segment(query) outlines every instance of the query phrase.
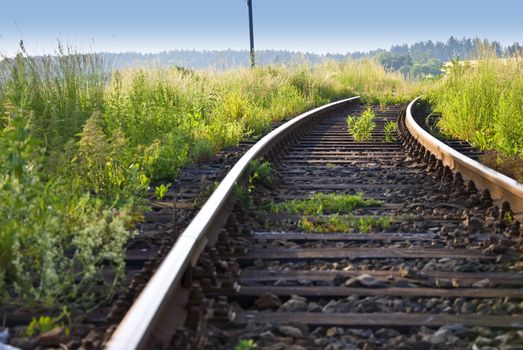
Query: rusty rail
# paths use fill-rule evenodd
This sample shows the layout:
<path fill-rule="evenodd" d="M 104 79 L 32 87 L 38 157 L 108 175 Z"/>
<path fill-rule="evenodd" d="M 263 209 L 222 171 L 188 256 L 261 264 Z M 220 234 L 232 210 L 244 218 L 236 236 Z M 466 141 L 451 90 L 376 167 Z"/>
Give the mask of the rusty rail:
<path fill-rule="evenodd" d="M 235 185 L 245 181 L 245 173 L 250 161 L 262 157 L 288 138 L 302 126 L 318 118 L 335 109 L 342 108 L 360 98 L 356 96 L 319 107 L 294 118 L 265 136 L 248 151 L 234 166 L 178 239 L 176 243 L 121 322 L 108 343 L 108 349 L 113 350 L 155 348 L 168 345 L 174 329 L 184 323 L 187 313 L 185 306 L 188 296 L 188 289 L 183 282 L 185 273 L 190 273 L 190 267 L 194 265 L 206 245 L 214 243 L 227 217 L 227 213 L 234 202 L 233 189 Z"/>
<path fill-rule="evenodd" d="M 439 160 L 441 160 L 444 166 L 448 166 L 453 172 L 459 172 L 465 180 L 472 180 L 477 188 L 483 190 L 487 189 L 490 193 L 493 200 L 499 202 L 508 202 L 517 219 L 523 217 L 523 184 L 520 183 L 460 153 L 442 142 L 431 135 L 420 126 L 415 120 L 412 114 L 412 109 L 415 104 L 420 98 L 420 96 L 409 103 L 406 112 L 405 124 L 411 135 L 427 150 Z"/>

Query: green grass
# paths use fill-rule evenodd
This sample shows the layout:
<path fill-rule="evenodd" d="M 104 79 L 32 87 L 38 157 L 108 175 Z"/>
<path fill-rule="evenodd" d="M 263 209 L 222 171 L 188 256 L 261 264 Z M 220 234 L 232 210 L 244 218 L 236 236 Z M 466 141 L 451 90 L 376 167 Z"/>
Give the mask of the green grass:
<path fill-rule="evenodd" d="M 350 134 L 356 142 L 362 142 L 371 140 L 372 135 L 372 131 L 375 129 L 376 125 L 374 121 L 375 115 L 369 107 L 363 112 L 361 116 L 357 117 L 348 115 L 347 120 L 347 127 Z"/>
<path fill-rule="evenodd" d="M 264 205 L 265 209 L 272 214 L 289 214 L 294 215 L 298 214 L 303 216 L 298 223 L 298 228 L 304 231 L 321 233 L 326 232 L 369 232 L 375 229 L 386 228 L 390 226 L 391 217 L 383 217 L 365 216 L 356 218 L 349 215 L 339 215 L 342 214 L 351 214 L 356 208 L 377 207 L 384 205 L 382 201 L 371 199 L 364 199 L 362 192 L 354 195 L 331 193 L 317 193 L 306 199 L 297 199 L 279 203 L 271 203 Z M 285 223 L 285 220 L 279 223 L 280 226 L 289 227 L 295 226 L 290 221 Z M 314 215 L 330 215 L 326 217 L 309 217 Z"/>
<path fill-rule="evenodd" d="M 470 142 L 483 150 L 493 150 L 507 157 L 514 159 L 523 156 L 523 66 L 521 62 L 521 53 L 510 59 L 499 60 L 488 48 L 483 48 L 478 54 L 478 60 L 471 62 L 453 62 L 447 74 L 429 95 L 429 99 L 436 111 L 442 113 L 442 117 L 438 123 L 439 128 L 447 135 Z"/>
<path fill-rule="evenodd" d="M 252 339 L 242 339 L 244 340 L 239 340 L 234 349 L 237 350 L 248 350 L 255 349 L 257 346 L 256 342 Z"/>
<path fill-rule="evenodd" d="M 268 210 L 272 213 L 276 214 L 281 213 L 295 214 L 312 215 L 320 215 L 334 213 L 349 213 L 358 208 L 378 206 L 381 206 L 384 202 L 372 199 L 364 199 L 362 192 L 354 195 L 331 193 L 317 193 L 307 199 L 301 200 L 296 199 L 280 203 L 272 203 L 268 206 Z"/>
<path fill-rule="evenodd" d="M 385 142 L 389 143 L 392 142 L 396 141 L 396 138 L 398 130 L 398 125 L 397 123 L 393 121 L 388 121 L 384 126 L 385 138 Z"/>
<path fill-rule="evenodd" d="M 391 221 L 391 217 L 383 217 L 367 216 L 355 218 L 347 215 L 340 215 L 336 214 L 325 218 L 315 218 L 313 219 L 304 217 L 299 221 L 298 226 L 301 230 L 308 232 L 321 233 L 335 233 L 339 232 L 343 233 L 350 232 L 357 232 L 368 233 L 376 229 L 384 229 L 390 227 Z"/>

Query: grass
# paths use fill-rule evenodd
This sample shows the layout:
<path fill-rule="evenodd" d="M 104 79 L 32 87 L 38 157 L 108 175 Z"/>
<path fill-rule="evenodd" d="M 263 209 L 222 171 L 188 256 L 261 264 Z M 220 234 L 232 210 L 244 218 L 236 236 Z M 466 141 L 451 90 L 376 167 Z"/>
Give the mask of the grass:
<path fill-rule="evenodd" d="M 376 229 L 384 229 L 390 227 L 391 221 L 391 217 L 384 217 L 366 216 L 355 218 L 350 216 L 337 214 L 323 218 L 317 218 L 313 219 L 307 218 L 303 218 L 299 221 L 298 226 L 301 230 L 308 232 L 321 233 L 354 232 L 368 233 Z"/>
<path fill-rule="evenodd" d="M 374 61 L 327 62 L 317 66 L 292 66 L 262 67 L 221 72 L 188 70 L 176 68 L 116 71 L 109 74 L 105 63 L 96 55 L 81 55 L 61 46 L 56 56 L 29 57 L 22 48 L 22 52 L 13 59 L 4 59 L 0 65 L 0 243 L 0 297 L 3 303 L 20 303 L 58 309 L 63 305 L 85 308 L 108 300 L 124 277 L 125 245 L 134 232 L 133 226 L 146 208 L 144 198 L 152 181 L 172 182 L 184 165 L 203 159 L 208 159 L 219 150 L 265 133 L 273 122 L 285 119 L 327 102 L 359 94 L 365 102 L 387 104 L 407 101 L 419 93 L 421 87 L 408 83 L 401 75 L 388 73 Z M 102 271 L 111 266 L 115 276 L 102 295 L 94 294 L 103 281 Z M 269 181 L 270 169 L 259 163 L 252 175 L 261 181 Z M 156 198 L 164 197 L 167 187 L 158 186 L 155 191 Z"/>
<path fill-rule="evenodd" d="M 256 342 L 252 339 L 241 339 L 243 340 L 239 340 L 234 349 L 237 350 L 248 350 L 255 349 L 257 346 Z"/>
<path fill-rule="evenodd" d="M 271 203 L 267 205 L 267 210 L 273 214 L 278 214 L 283 213 L 292 215 L 296 214 L 303 215 L 298 223 L 298 227 L 303 231 L 320 233 L 329 232 L 370 232 L 374 229 L 380 229 L 389 227 L 391 218 L 387 217 L 383 217 L 365 216 L 356 218 L 349 215 L 339 215 L 342 214 L 351 214 L 356 208 L 375 207 L 383 205 L 382 201 L 371 199 L 364 199 L 362 192 L 354 195 L 331 193 L 317 193 L 305 200 L 297 199 L 279 203 Z M 326 217 L 316 218 L 308 217 L 311 215 L 330 215 Z M 283 221 L 281 224 L 286 225 Z"/>
<path fill-rule="evenodd" d="M 396 138 L 398 130 L 398 125 L 396 122 L 390 121 L 384 125 L 385 138 L 385 142 L 389 143 L 392 142 L 396 141 Z"/>
<path fill-rule="evenodd" d="M 317 193 L 307 199 L 301 200 L 296 199 L 280 203 L 271 203 L 268 208 L 270 212 L 275 214 L 282 213 L 294 214 L 313 215 L 320 215 L 334 213 L 349 213 L 358 208 L 378 206 L 381 206 L 384 202 L 372 199 L 364 199 L 362 192 L 354 195 L 331 193 Z"/>
<path fill-rule="evenodd" d="M 362 142 L 371 140 L 372 132 L 376 126 L 374 119 L 375 115 L 369 107 L 363 112 L 361 116 L 357 117 L 348 115 L 347 120 L 347 127 L 349 132 L 356 142 Z"/>
<path fill-rule="evenodd" d="M 429 95 L 429 99 L 436 111 L 443 114 L 437 125 L 446 135 L 467 141 L 483 150 L 491 151 L 500 156 L 490 156 L 486 159 L 489 165 L 504 164 L 504 158 L 517 162 L 519 169 L 523 166 L 523 93 L 523 66 L 521 60 L 521 53 L 509 59 L 500 60 L 487 48 L 482 48 L 478 53 L 478 59 L 472 63 L 453 61 L 447 74 Z M 512 173 L 512 176 L 523 182 L 523 176 Z"/>

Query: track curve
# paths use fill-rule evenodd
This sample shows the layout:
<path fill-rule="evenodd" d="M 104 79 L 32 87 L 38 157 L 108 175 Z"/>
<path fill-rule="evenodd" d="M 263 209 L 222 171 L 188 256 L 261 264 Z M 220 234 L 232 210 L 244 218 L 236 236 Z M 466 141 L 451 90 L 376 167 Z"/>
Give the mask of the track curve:
<path fill-rule="evenodd" d="M 231 348 L 240 339 L 254 338 L 263 347 L 327 348 L 360 347 L 373 348 L 403 346 L 470 346 L 488 331 L 473 338 L 474 327 L 487 329 L 494 338 L 510 334 L 513 344 L 519 344 L 511 329 L 523 328 L 523 317 L 519 304 L 523 297 L 523 275 L 519 260 L 519 222 L 505 220 L 508 208 L 497 208 L 487 193 L 481 193 L 428 154 L 408 131 L 402 107 L 392 107 L 384 111 L 374 108 L 377 126 L 370 142 L 356 143 L 347 132 L 346 115 L 360 115 L 365 108 L 349 99 L 320 108 L 298 117 L 264 138 L 231 171 L 187 229 L 114 334 L 108 345 L 109 349 L 150 348 Z M 271 212 L 270 205 L 308 198 L 316 193 L 362 194 L 383 203 L 353 209 L 346 217 L 335 210 L 307 214 Z M 245 173 L 250 161 L 260 157 L 268 159 L 275 173 L 273 186 L 254 188 L 253 207 L 232 206 L 234 185 L 246 182 Z M 397 141 L 384 144 L 384 124 L 399 119 L 400 133 Z M 448 326 L 454 324 L 463 325 L 457 330 Z M 329 232 L 330 227 L 343 233 Z M 319 228 L 327 232 L 313 233 Z"/>

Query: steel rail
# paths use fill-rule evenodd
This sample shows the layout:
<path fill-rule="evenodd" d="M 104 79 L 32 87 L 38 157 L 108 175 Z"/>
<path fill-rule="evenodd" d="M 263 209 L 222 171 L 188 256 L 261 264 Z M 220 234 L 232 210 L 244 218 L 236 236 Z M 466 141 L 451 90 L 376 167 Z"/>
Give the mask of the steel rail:
<path fill-rule="evenodd" d="M 487 189 L 490 193 L 493 200 L 499 202 L 508 202 L 513 212 L 518 218 L 523 216 L 523 184 L 516 181 L 462 154 L 431 135 L 418 124 L 413 116 L 412 111 L 414 105 L 422 97 L 419 97 L 410 102 L 406 111 L 405 123 L 407 128 L 410 133 L 423 147 L 434 155 L 437 159 L 441 160 L 444 166 L 448 166 L 453 172 L 459 172 L 465 180 L 472 180 L 477 188 L 483 190 Z"/>
<path fill-rule="evenodd" d="M 229 172 L 185 230 L 177 240 L 175 244 L 121 322 L 108 342 L 107 349 L 116 350 L 142 349 L 168 345 L 173 332 L 177 325 L 182 325 L 186 317 L 185 302 L 188 298 L 188 289 L 183 286 L 184 275 L 190 266 L 194 265 L 207 243 L 213 243 L 227 218 L 227 212 L 231 207 L 234 201 L 233 190 L 235 185 L 245 181 L 245 174 L 249 164 L 253 160 L 264 156 L 301 126 L 334 109 L 343 107 L 359 99 L 359 95 L 351 98 L 331 103 L 297 116 L 271 132 L 250 148 Z"/>

